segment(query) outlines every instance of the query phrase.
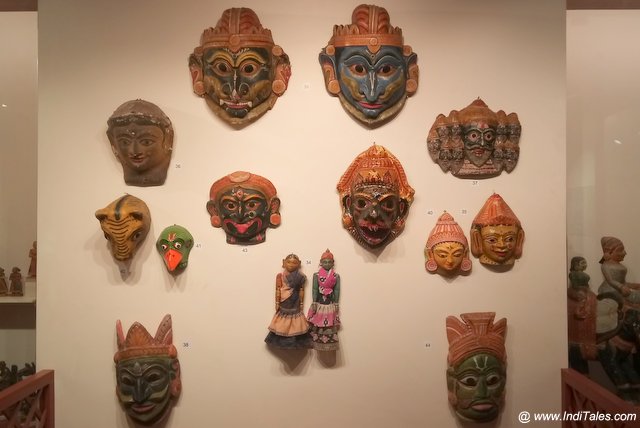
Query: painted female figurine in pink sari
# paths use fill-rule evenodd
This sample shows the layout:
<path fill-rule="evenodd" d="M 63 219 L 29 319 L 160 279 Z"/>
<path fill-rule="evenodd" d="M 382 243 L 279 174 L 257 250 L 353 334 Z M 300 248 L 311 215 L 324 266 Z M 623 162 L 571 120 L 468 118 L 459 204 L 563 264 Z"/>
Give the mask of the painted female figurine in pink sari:
<path fill-rule="evenodd" d="M 338 331 L 340 324 L 339 311 L 340 277 L 333 269 L 334 263 L 334 255 L 327 249 L 321 256 L 319 271 L 313 275 L 313 287 L 312 289 L 313 301 L 309 309 L 307 317 L 311 325 L 311 334 L 314 349 L 321 351 L 334 351 L 339 348 L 338 335 Z"/>
<path fill-rule="evenodd" d="M 310 327 L 303 313 L 305 275 L 300 270 L 301 262 L 297 255 L 289 254 L 283 261 L 283 271 L 277 274 L 276 279 L 275 313 L 268 328 L 269 332 L 264 341 L 270 346 L 282 349 L 307 349 L 312 347 L 309 331 Z"/>

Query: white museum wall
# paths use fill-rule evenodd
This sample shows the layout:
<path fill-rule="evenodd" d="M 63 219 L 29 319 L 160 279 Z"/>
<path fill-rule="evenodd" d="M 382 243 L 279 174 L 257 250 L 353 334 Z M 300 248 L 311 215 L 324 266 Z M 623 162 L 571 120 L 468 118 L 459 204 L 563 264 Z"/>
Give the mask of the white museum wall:
<path fill-rule="evenodd" d="M 37 101 L 37 12 L 0 12 L 0 202 L 0 267 L 4 269 L 7 285 L 12 267 L 18 267 L 26 280 L 30 261 L 29 251 L 36 238 L 37 212 Z M 35 361 L 35 310 L 32 304 L 15 304 L 17 297 L 0 297 L 0 360 L 21 366 L 25 363 Z"/>
<path fill-rule="evenodd" d="M 624 242 L 627 254 L 624 264 L 628 267 L 627 282 L 640 282 L 640 224 L 637 220 L 640 214 L 640 208 L 635 202 L 636 188 L 640 175 L 637 162 L 640 157 L 640 60 L 640 45 L 628 42 L 640 38 L 640 10 L 596 11 L 567 11 L 567 152 L 568 162 L 567 181 L 568 257 L 584 256 L 588 262 L 587 272 L 591 275 L 591 288 L 596 292 L 603 279 L 598 262 L 602 255 L 600 240 L 602 236 L 616 236 Z"/>
<path fill-rule="evenodd" d="M 183 391 L 165 426 L 280 427 L 385 427 L 459 426 L 447 403 L 445 317 L 465 312 L 492 311 L 508 319 L 508 372 L 506 405 L 497 426 L 515 426 L 519 410 L 560 411 L 560 367 L 566 367 L 565 241 L 565 15 L 562 1 L 380 1 L 419 57 L 420 87 L 395 120 L 373 131 L 363 128 L 346 114 L 337 99 L 327 94 L 317 56 L 331 36 L 333 24 L 347 24 L 357 3 L 323 2 L 247 1 L 241 6 L 253 8 L 291 59 L 292 75 L 288 89 L 268 114 L 242 130 L 233 130 L 214 115 L 192 91 L 187 61 L 205 28 L 214 26 L 224 9 L 238 5 L 227 1 L 143 2 L 65 0 L 39 3 L 40 70 L 39 139 L 39 207 L 39 218 L 39 294 L 37 339 L 39 367 L 56 369 L 56 413 L 59 426 L 109 428 L 130 426 L 114 394 L 115 321 L 120 318 L 126 328 L 138 320 L 153 332 L 164 314 L 171 313 L 182 370 Z M 296 252 L 309 279 L 317 269 L 320 254 L 328 247 L 333 251 L 342 281 L 340 350 L 334 359 L 316 353 L 272 353 L 263 342 L 273 313 L 275 277 L 286 254 Z M 336 183 L 351 161 L 374 142 L 383 145 L 399 158 L 416 193 L 404 232 L 377 256 L 361 248 L 342 227 Z M 426 135 L 437 115 L 464 107 L 480 96 L 492 109 L 518 113 L 523 128 L 520 161 L 513 173 L 475 182 L 443 174 L 426 152 Z M 423 245 L 439 214 L 447 209 L 467 232 L 474 216 L 493 191 L 501 194 L 519 217 L 527 234 L 523 256 L 508 273 L 494 273 L 475 262 L 470 276 L 447 280 L 424 270 Z M 107 118 L 120 103 L 138 97 L 154 102 L 171 118 L 176 134 L 172 164 L 164 187 L 142 188 L 126 186 L 105 134 Z M 212 182 L 235 170 L 248 170 L 272 180 L 281 199 L 282 226 L 268 230 L 265 244 L 247 247 L 227 245 L 223 231 L 212 228 L 205 207 Z M 134 260 L 131 277 L 122 281 L 93 213 L 126 192 L 142 198 L 152 211 L 152 230 Z M 159 232 L 173 222 L 187 227 L 197 240 L 186 272 L 174 279 L 168 275 L 153 245 Z"/>

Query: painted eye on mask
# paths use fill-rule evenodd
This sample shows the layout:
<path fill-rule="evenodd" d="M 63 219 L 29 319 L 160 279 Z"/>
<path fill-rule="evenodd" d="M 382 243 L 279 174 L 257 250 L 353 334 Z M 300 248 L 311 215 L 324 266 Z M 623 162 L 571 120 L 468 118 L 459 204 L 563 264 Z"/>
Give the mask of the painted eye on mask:
<path fill-rule="evenodd" d="M 354 64 L 349 66 L 349 71 L 350 69 L 351 73 L 357 76 L 365 76 L 367 73 L 367 69 L 364 65 L 357 63 L 359 64 Z"/>
<path fill-rule="evenodd" d="M 459 382 L 465 386 L 472 387 L 473 387 L 477 386 L 478 382 L 478 378 L 474 376 L 466 376 L 460 379 L 459 378 Z"/>
<path fill-rule="evenodd" d="M 499 384 L 500 380 L 501 382 L 501 378 L 499 375 L 495 374 L 489 374 L 491 375 L 487 376 L 486 381 L 487 385 L 491 386 Z"/>
<path fill-rule="evenodd" d="M 389 212 L 393 212 L 396 208 L 396 202 L 395 198 L 391 197 L 387 197 L 381 201 L 379 205 L 380 205 L 383 210 Z"/>
<path fill-rule="evenodd" d="M 248 201 L 247 203 L 246 201 L 245 207 L 248 211 L 249 210 L 253 211 L 258 209 L 259 207 L 260 209 L 261 203 L 258 201 Z"/>
<path fill-rule="evenodd" d="M 377 71 L 377 75 L 381 77 L 387 77 L 393 75 L 397 70 L 399 68 L 390 64 L 385 64 L 380 67 L 379 67 Z"/>
<path fill-rule="evenodd" d="M 180 242 L 176 242 L 174 245 L 175 249 L 179 249 L 178 250 L 182 248 L 182 244 Z"/>
<path fill-rule="evenodd" d="M 224 208 L 229 211 L 233 211 L 237 210 L 237 204 L 234 202 L 228 201 L 224 203 Z"/>
<path fill-rule="evenodd" d="M 361 198 L 356 198 L 355 203 L 355 207 L 360 210 L 363 210 L 367 208 L 370 204 L 370 203 L 367 199 Z"/>
<path fill-rule="evenodd" d="M 216 73 L 217 74 L 221 76 L 229 76 L 233 73 L 233 69 L 230 64 L 226 61 L 222 60 L 217 60 L 212 64 L 212 68 Z"/>
<path fill-rule="evenodd" d="M 240 69 L 240 74 L 246 77 L 250 78 L 256 75 L 260 72 L 261 68 L 261 64 L 255 61 L 251 60 L 247 60 L 241 64 Z"/>

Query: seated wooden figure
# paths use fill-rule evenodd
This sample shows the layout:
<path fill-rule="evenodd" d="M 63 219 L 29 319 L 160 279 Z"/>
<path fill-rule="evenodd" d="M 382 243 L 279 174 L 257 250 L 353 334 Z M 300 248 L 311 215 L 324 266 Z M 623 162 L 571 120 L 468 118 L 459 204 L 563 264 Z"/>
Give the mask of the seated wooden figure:
<path fill-rule="evenodd" d="M 255 12 L 248 8 L 232 8 L 225 10 L 214 28 L 205 29 L 202 34 L 200 44 L 189 57 L 189 64 L 194 92 L 204 98 L 210 109 L 225 122 L 236 127 L 243 127 L 264 115 L 286 91 L 291 72 L 290 60 L 282 48 L 274 43 L 270 29 L 264 28 Z"/>
<path fill-rule="evenodd" d="M 108 127 L 107 134 L 113 153 L 123 166 L 125 184 L 135 186 L 158 186 L 164 184 L 172 154 L 174 131 L 170 120 L 158 106 L 145 100 L 135 99 L 124 103 L 117 108 L 108 120 Z"/>
<path fill-rule="evenodd" d="M 331 95 L 338 96 L 343 107 L 351 116 L 367 127 L 373 128 L 382 125 L 396 116 L 403 107 L 407 98 L 417 92 L 419 73 L 416 55 L 409 46 L 404 44 L 402 29 L 391 25 L 389 14 L 385 8 L 372 5 L 362 4 L 353 9 L 351 25 L 334 25 L 332 37 L 319 56 L 327 90 Z"/>
<path fill-rule="evenodd" d="M 509 269 L 522 254 L 524 238 L 524 231 L 519 220 L 500 195 L 494 194 L 490 196 L 472 222 L 471 233 L 471 252 L 485 266 L 494 268 L 499 271 Z"/>
<path fill-rule="evenodd" d="M 425 267 L 428 272 L 450 277 L 459 274 L 467 274 L 471 271 L 472 265 L 468 255 L 469 251 L 468 241 L 459 225 L 449 213 L 444 212 L 438 219 L 427 240 L 425 251 L 426 260 Z"/>
<path fill-rule="evenodd" d="M 21 271 L 18 267 L 13 267 L 11 273 L 9 277 L 10 283 L 10 294 L 14 296 L 24 296 L 24 284 L 22 276 Z"/>
<path fill-rule="evenodd" d="M 114 361 L 116 365 L 116 380 L 117 384 L 116 393 L 128 416 L 136 423 L 147 426 L 154 425 L 166 417 L 171 407 L 171 401 L 177 399 L 181 391 L 180 365 L 177 356 L 177 351 L 173 343 L 171 316 L 167 314 L 162 320 L 155 335 L 151 336 L 144 326 L 136 321 L 129 329 L 125 338 L 120 320 L 116 322 L 117 343 L 118 349 L 114 356 Z"/>
<path fill-rule="evenodd" d="M 9 294 L 9 288 L 7 284 L 5 274 L 5 270 L 2 268 L 0 268 L 0 296 Z"/>
<path fill-rule="evenodd" d="M 375 144 L 357 156 L 342 176 L 337 185 L 343 212 L 342 219 L 343 225 L 360 245 L 370 250 L 382 249 L 403 231 L 410 206 L 413 200 L 414 190 L 409 184 L 402 165 L 394 155 L 382 146 Z"/>
<path fill-rule="evenodd" d="M 446 320 L 447 335 L 449 346 L 447 376 L 448 398 L 458 417 L 465 421 L 488 422 L 496 418 L 504 404 L 506 379 L 506 356 L 505 341 L 507 321 L 504 317 L 494 324 L 495 312 L 480 312 L 478 313 L 465 313 L 460 315 L 461 320 L 453 316 L 448 316 Z"/>
<path fill-rule="evenodd" d="M 448 116 L 440 114 L 436 119 L 429 132 L 427 139 L 428 151 L 433 161 L 437 163 L 445 173 L 449 171 L 456 177 L 476 179 L 487 178 L 500 175 L 504 169 L 509 173 L 515 168 L 519 157 L 519 143 L 521 131 L 521 126 L 516 113 L 507 114 L 501 110 L 494 112 L 479 98 L 460 111 L 452 110 Z"/>

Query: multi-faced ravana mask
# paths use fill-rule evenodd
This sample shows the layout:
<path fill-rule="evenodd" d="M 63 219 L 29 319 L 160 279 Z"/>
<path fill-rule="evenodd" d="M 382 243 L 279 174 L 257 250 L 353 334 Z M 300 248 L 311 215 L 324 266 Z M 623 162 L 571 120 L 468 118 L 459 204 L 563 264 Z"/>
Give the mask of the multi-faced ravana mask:
<path fill-rule="evenodd" d="M 494 112 L 479 98 L 460 111 L 452 110 L 448 116 L 440 114 L 432 126 L 427 139 L 427 147 L 432 160 L 440 166 L 443 172 L 451 171 L 454 176 L 461 178 L 486 178 L 498 175 L 505 169 L 509 174 L 516 166 L 519 156 L 519 143 L 521 131 L 521 126 L 516 113 L 507 114 L 503 111 Z"/>
<path fill-rule="evenodd" d="M 247 8 L 232 8 L 224 11 L 216 26 L 205 30 L 201 37 L 201 44 L 195 48 L 189 59 L 189 64 L 194 92 L 205 99 L 210 109 L 218 116 L 231 125 L 242 127 L 264 115 L 286 91 L 291 71 L 289 59 L 280 46 L 274 44 L 270 30 L 263 28 L 255 12 Z"/>

